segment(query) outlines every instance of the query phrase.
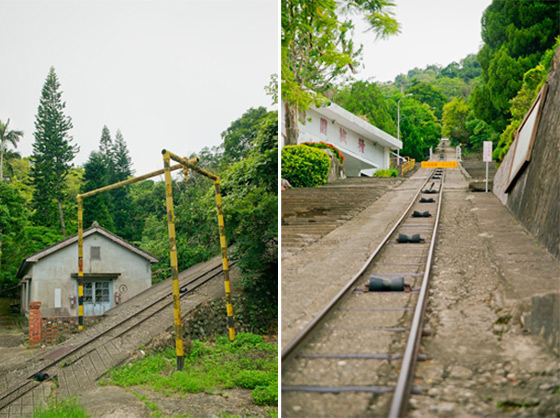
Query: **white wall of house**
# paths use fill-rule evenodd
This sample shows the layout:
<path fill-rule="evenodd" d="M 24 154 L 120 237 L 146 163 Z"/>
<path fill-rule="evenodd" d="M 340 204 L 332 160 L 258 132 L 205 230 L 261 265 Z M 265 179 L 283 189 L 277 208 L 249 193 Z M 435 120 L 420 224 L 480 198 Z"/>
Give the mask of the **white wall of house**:
<path fill-rule="evenodd" d="M 77 296 L 78 288 L 77 279 L 71 277 L 72 273 L 78 273 L 78 244 L 75 242 L 70 245 L 48 255 L 34 263 L 24 276 L 31 279 L 30 300 L 25 300 L 23 296 L 24 286 L 22 288 L 22 308 L 28 309 L 29 301 L 42 301 L 41 310 L 43 316 L 77 316 L 77 301 L 75 306 L 71 306 L 69 296 Z M 116 279 L 112 280 L 111 293 L 111 306 L 114 306 L 113 294 L 122 285 L 126 285 L 126 292 L 121 294 L 121 303 L 151 286 L 151 264 L 147 259 L 118 244 L 99 233 L 94 233 L 84 238 L 84 273 L 121 273 Z M 91 260 L 91 247 L 100 247 L 100 260 Z M 58 296 L 60 307 L 55 306 L 55 300 Z"/>
<path fill-rule="evenodd" d="M 337 105 L 333 104 L 326 107 L 312 108 L 306 112 L 305 123 L 299 122 L 299 132 L 298 143 L 309 142 L 325 142 L 330 143 L 337 147 L 345 157 L 344 168 L 347 176 L 359 176 L 363 169 L 370 175 L 378 169 L 386 169 L 390 167 L 390 156 L 391 150 L 402 149 L 402 142 L 349 112 Z"/>

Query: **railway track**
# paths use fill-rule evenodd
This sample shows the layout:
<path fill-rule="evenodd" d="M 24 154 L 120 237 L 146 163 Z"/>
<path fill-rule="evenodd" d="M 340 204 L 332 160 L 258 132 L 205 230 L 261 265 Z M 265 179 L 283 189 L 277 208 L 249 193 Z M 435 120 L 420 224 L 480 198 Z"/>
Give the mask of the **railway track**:
<path fill-rule="evenodd" d="M 422 325 L 428 295 L 430 270 L 437 234 L 445 174 L 441 168 L 430 172 L 420 188 L 416 190 L 410 204 L 360 270 L 323 309 L 282 351 L 282 399 L 284 416 L 355 416 L 359 415 L 400 417 L 405 415 L 409 395 L 421 390 L 412 386 L 415 363 L 426 358 L 419 351 L 419 342 L 423 332 Z M 429 211 L 429 217 L 415 217 Z M 423 202 L 431 198 L 434 202 Z"/>
<path fill-rule="evenodd" d="M 159 286 L 153 294 L 148 297 L 149 301 L 137 296 L 130 300 L 130 307 L 123 307 L 118 316 L 113 317 L 101 331 L 90 330 L 74 345 L 60 347 L 49 353 L 43 353 L 32 360 L 31 365 L 21 372 L 6 379 L 7 384 L 0 393 L 0 417 L 19 417 L 32 413 L 35 406 L 50 394 L 50 385 L 47 389 L 43 383 L 52 382 L 61 396 L 75 396 L 80 389 L 94 382 L 104 375 L 106 371 L 120 364 L 128 358 L 131 351 L 137 348 L 136 338 L 130 338 L 131 332 L 144 333 L 144 340 L 169 328 L 161 324 L 172 324 L 169 313 L 172 308 L 173 301 L 169 283 L 166 286 Z M 223 273 L 221 262 L 202 271 L 187 275 L 180 280 L 181 299 L 191 294 L 202 286 Z"/>

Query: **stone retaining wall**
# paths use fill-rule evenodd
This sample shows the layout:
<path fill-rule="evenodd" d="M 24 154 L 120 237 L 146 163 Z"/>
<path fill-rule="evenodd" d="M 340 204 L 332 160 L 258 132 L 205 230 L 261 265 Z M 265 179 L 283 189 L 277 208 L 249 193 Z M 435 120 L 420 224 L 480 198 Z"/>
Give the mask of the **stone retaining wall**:
<path fill-rule="evenodd" d="M 226 305 L 224 300 L 220 299 L 201 304 L 184 322 L 184 335 L 191 339 L 199 339 L 203 340 L 211 338 L 217 335 L 222 335 L 227 334 L 228 327 L 227 324 Z M 234 322 L 236 333 L 243 332 L 249 332 L 259 334 L 275 331 L 268 329 L 263 329 L 268 325 L 256 323 L 255 315 L 251 315 L 250 311 L 245 307 L 249 305 L 247 300 L 244 296 L 232 297 L 234 312 Z"/>

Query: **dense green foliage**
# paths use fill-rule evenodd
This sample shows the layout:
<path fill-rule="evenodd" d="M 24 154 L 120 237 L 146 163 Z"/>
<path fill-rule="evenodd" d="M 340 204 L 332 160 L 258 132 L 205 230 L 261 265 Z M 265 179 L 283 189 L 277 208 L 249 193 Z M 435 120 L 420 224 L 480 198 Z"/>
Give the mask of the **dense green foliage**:
<path fill-rule="evenodd" d="M 46 227 L 60 227 L 61 234 L 66 235 L 63 205 L 67 195 L 65 181 L 72 165 L 71 163 L 79 149 L 78 145 L 71 145 L 72 139 L 69 132 L 72 127 L 71 118 L 64 114 L 65 103 L 61 98 L 60 84 L 53 67 L 51 67 L 41 93 L 41 98 L 36 117 L 31 171 L 32 183 L 34 187 L 32 203 L 34 221 Z"/>
<path fill-rule="evenodd" d="M 402 154 L 421 161 L 429 152 L 429 147 L 437 145 L 441 134 L 441 127 L 435 114 L 447 99 L 442 92 L 428 84 L 415 82 L 406 93 L 412 93 L 414 97 L 403 97 L 395 86 L 379 86 L 372 82 L 357 81 L 351 84 L 340 86 L 332 100 L 347 110 L 363 118 L 373 125 L 396 137 L 397 133 L 397 102 L 402 98 L 400 105 L 401 124 L 400 129 L 400 137 L 403 142 Z"/>
<path fill-rule="evenodd" d="M 555 39 L 560 33 L 560 9 L 557 2 L 553 2 L 541 0 L 529 1 L 505 0 L 494 0 L 482 15 L 482 37 L 484 44 L 477 56 L 482 69 L 483 84 L 476 88 L 472 98 L 475 116 L 485 121 L 497 132 L 503 131 L 511 118 L 510 101 L 522 87 L 523 75 L 529 70 L 537 66 L 545 51 L 554 45 Z"/>
<path fill-rule="evenodd" d="M 84 174 L 81 194 L 90 191 L 125 180 L 132 175 L 131 160 L 127 146 L 122 133 L 118 129 L 114 141 L 107 126 L 103 126 L 99 147 L 99 151 L 95 151 L 91 153 L 88 160 L 84 166 Z M 104 227 L 114 232 L 118 235 L 128 240 L 139 240 L 141 236 L 135 233 L 134 226 L 130 221 L 133 217 L 133 211 L 129 203 L 129 187 L 115 189 L 111 191 L 86 198 L 83 203 L 84 213 L 84 227 L 88 227 L 95 221 Z"/>
<path fill-rule="evenodd" d="M 425 69 L 415 68 L 407 72 L 407 74 L 401 74 L 395 78 L 395 81 L 381 86 L 387 97 L 387 90 L 400 90 L 401 86 L 405 92 L 418 83 L 431 86 L 435 89 L 440 92 L 449 100 L 453 98 L 460 97 L 467 99 L 470 93 L 479 80 L 481 73 L 481 69 L 475 54 L 469 54 L 458 63 L 454 62 L 445 67 L 437 65 L 429 65 Z"/>
<path fill-rule="evenodd" d="M 349 85 L 345 85 L 339 88 L 333 100 L 335 102 L 345 109 L 355 114 L 360 117 L 365 118 L 368 122 L 390 134 L 396 136 L 397 132 L 396 124 L 390 113 L 388 105 L 381 91 L 375 83 L 366 81 L 358 81 Z"/>
<path fill-rule="evenodd" d="M 230 239 L 235 244 L 234 255 L 243 274 L 243 283 L 250 305 L 249 310 L 257 323 L 266 317 L 268 324 L 277 324 L 278 310 L 278 181 L 278 113 L 268 112 L 259 123 L 253 145 L 247 153 L 246 158 L 234 164 L 223 175 L 222 188 L 224 195 L 224 212 Z M 212 221 L 216 223 L 216 216 L 214 212 Z"/>
<path fill-rule="evenodd" d="M 448 101 L 448 99 L 441 90 L 429 84 L 420 82 L 416 82 L 409 88 L 404 92 L 407 94 L 413 94 L 413 96 L 418 102 L 424 103 L 433 108 L 435 116 L 438 118 L 441 118 L 444 104 Z"/>
<path fill-rule="evenodd" d="M 3 182 L 4 176 L 4 154 L 9 151 L 7 147 L 9 142 L 14 148 L 18 145 L 17 144 L 23 135 L 23 131 L 15 130 L 10 130 L 9 128 L 10 118 L 4 124 L 0 119 L 0 182 Z"/>
<path fill-rule="evenodd" d="M 332 151 L 334 155 L 339 161 L 342 165 L 344 162 L 344 157 L 338 148 L 333 145 L 329 143 L 319 142 L 318 143 L 312 142 L 305 142 L 300 145 L 305 145 L 309 147 L 320 149 L 327 149 Z"/>
<path fill-rule="evenodd" d="M 224 156 L 224 160 L 230 163 L 236 162 L 242 159 L 253 145 L 256 139 L 257 132 L 255 131 L 254 126 L 262 121 L 268 113 L 265 107 L 250 108 L 238 119 L 231 124 L 229 128 L 224 131 L 221 135 L 223 140 Z"/>
<path fill-rule="evenodd" d="M 330 158 L 326 152 L 303 145 L 297 145 L 293 146 L 287 145 L 282 149 L 281 156 L 282 178 L 287 180 L 294 187 L 315 187 L 326 183 L 330 166 Z"/>
<path fill-rule="evenodd" d="M 154 352 L 128 365 L 113 370 L 102 384 L 110 384 L 130 388 L 137 386 L 145 386 L 168 395 L 172 393 L 193 393 L 202 392 L 213 393 L 218 389 L 244 388 L 253 390 L 252 401 L 259 405 L 277 405 L 278 375 L 277 344 L 266 343 L 261 336 L 240 332 L 233 343 L 225 336 L 217 337 L 214 343 L 194 340 L 185 353 L 185 362 L 183 371 L 176 371 L 176 354 L 174 348 L 168 348 L 160 352 Z"/>

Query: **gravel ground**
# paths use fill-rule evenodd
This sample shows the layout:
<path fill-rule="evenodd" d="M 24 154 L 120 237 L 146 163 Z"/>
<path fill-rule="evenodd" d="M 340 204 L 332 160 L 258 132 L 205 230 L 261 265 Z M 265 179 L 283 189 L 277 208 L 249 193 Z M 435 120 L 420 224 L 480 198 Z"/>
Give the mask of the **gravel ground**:
<path fill-rule="evenodd" d="M 424 388 L 424 395 L 412 397 L 409 417 L 438 416 L 524 416 L 560 416 L 560 365 L 557 357 L 535 336 L 527 335 L 520 322 L 520 309 L 528 296 L 543 290 L 559 290 L 560 269 L 557 262 L 541 248 L 537 248 L 534 241 L 492 195 L 466 193 L 466 183 L 458 170 L 448 170 L 447 191 L 443 205 L 442 228 L 432 278 L 432 287 L 427 324 L 434 336 L 422 340 L 423 350 L 431 360 L 418 365 L 415 384 Z M 527 287 L 527 280 L 536 265 L 540 265 L 549 275 Z M 499 229 L 500 225 L 508 215 L 509 229 Z M 517 255 L 531 253 L 531 263 L 521 258 Z"/>

